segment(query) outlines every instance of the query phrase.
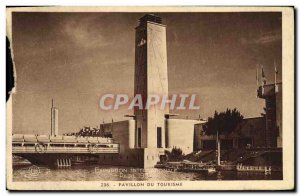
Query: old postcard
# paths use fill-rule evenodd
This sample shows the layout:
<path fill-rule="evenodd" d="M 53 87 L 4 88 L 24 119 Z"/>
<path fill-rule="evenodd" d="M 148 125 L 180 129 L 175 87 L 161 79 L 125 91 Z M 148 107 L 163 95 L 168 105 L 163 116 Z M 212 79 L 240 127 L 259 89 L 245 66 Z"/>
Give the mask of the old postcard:
<path fill-rule="evenodd" d="M 12 190 L 97 190 L 101 191 L 128 190 L 132 191 L 187 190 L 294 190 L 294 7 L 20 7 L 7 9 L 7 87 L 7 189 Z"/>

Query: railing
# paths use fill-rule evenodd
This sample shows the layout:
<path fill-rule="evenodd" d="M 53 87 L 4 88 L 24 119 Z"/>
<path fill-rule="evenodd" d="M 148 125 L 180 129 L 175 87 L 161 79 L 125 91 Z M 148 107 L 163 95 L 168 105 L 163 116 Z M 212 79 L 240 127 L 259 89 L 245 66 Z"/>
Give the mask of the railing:
<path fill-rule="evenodd" d="M 74 136 L 68 136 L 60 135 L 56 136 L 44 135 L 20 134 L 13 134 L 12 137 L 13 142 L 55 142 L 74 143 L 87 143 L 85 142 L 92 143 L 113 143 L 113 139 L 112 138 L 102 137 L 94 137 Z"/>
<path fill-rule="evenodd" d="M 88 154 L 107 153 L 119 153 L 119 147 L 118 145 L 114 145 L 114 147 L 98 147 L 94 146 L 82 147 L 67 147 L 41 146 L 38 145 L 34 146 L 13 146 L 12 149 L 12 153 L 41 153 L 39 154 L 46 153 L 83 153 Z"/>
<path fill-rule="evenodd" d="M 272 169 L 272 167 L 270 166 L 251 166 L 247 165 L 237 164 L 236 169 L 238 170 L 236 171 L 241 171 L 245 172 L 249 171 L 254 172 L 260 172 L 271 173 Z"/>

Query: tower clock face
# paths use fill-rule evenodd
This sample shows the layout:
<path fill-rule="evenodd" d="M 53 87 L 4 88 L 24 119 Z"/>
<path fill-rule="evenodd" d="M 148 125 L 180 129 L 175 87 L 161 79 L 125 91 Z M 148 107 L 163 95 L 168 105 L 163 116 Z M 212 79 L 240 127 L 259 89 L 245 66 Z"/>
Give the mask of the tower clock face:
<path fill-rule="evenodd" d="M 136 46 L 140 47 L 144 46 L 146 43 L 146 39 L 142 37 L 140 40 L 139 42 L 138 40 L 138 45 Z"/>

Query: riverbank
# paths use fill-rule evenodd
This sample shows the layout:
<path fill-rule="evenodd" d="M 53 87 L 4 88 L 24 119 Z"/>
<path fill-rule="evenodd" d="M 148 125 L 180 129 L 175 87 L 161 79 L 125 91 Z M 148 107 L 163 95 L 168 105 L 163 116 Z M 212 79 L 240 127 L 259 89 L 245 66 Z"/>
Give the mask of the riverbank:
<path fill-rule="evenodd" d="M 208 172 L 210 173 L 218 171 L 228 171 L 249 172 L 261 172 L 266 174 L 270 174 L 272 171 L 281 172 L 280 168 L 276 167 L 272 168 L 272 166 L 255 166 L 251 165 L 235 164 L 231 163 L 231 164 L 218 165 L 209 163 L 204 163 L 192 162 L 185 160 L 183 161 L 158 163 L 155 167 L 155 168 L 164 169 L 170 169 L 174 171 L 185 172 Z"/>

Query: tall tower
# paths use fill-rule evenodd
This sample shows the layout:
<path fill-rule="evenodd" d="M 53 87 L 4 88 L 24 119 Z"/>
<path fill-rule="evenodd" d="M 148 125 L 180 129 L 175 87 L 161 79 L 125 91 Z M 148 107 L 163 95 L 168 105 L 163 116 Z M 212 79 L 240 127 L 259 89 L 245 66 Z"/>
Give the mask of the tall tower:
<path fill-rule="evenodd" d="M 51 136 L 55 136 L 58 135 L 58 109 L 54 107 L 53 102 L 53 98 L 52 100 L 51 115 Z"/>
<path fill-rule="evenodd" d="M 146 109 L 145 108 L 147 98 L 151 95 L 165 96 L 168 96 L 168 87 L 167 64 L 166 30 L 166 26 L 162 24 L 162 19 L 157 16 L 148 14 L 139 19 L 139 25 L 136 29 L 135 52 L 135 70 L 134 93 L 136 95 L 141 95 L 143 103 L 143 110 L 135 107 L 134 112 L 136 119 L 135 148 L 161 148 L 165 147 L 165 114 L 169 114 L 169 109 L 168 107 L 161 109 L 159 104 Z"/>
<path fill-rule="evenodd" d="M 260 85 L 257 91 L 257 94 L 259 98 L 265 99 L 266 117 L 266 136 L 265 134 L 266 147 L 270 147 L 271 148 L 276 147 L 281 148 L 282 146 L 282 82 L 275 84 L 269 84 L 261 86 Z"/>

